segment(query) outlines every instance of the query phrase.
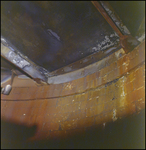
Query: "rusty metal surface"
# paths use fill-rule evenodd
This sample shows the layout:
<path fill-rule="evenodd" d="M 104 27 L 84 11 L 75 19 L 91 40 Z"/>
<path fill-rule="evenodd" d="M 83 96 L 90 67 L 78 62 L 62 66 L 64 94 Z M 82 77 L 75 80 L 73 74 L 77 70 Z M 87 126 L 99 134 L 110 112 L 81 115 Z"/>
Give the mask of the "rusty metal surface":
<path fill-rule="evenodd" d="M 126 53 L 126 54 L 133 50 L 134 48 L 140 44 L 140 41 L 139 41 L 134 37 L 130 35 L 126 36 L 120 39 L 121 46 L 122 46 Z"/>
<path fill-rule="evenodd" d="M 109 5 L 111 4 L 105 3 L 104 2 L 102 7 L 101 3 L 103 2 L 93 1 L 92 2 L 93 4 L 102 15 L 105 19 L 116 32 L 119 35 L 120 39 L 120 43 L 122 47 L 125 51 L 127 53 L 128 53 L 133 50 L 136 46 L 140 44 L 140 41 L 139 41 L 134 37 L 130 34 L 126 35 L 122 33 L 122 32 L 118 27 L 116 23 L 117 19 L 113 19 L 113 21 L 109 15 L 110 14 L 112 13 L 110 13 L 108 14 L 105 10 L 106 9 L 109 12 L 109 8 L 111 12 L 113 11 L 112 7 Z M 115 16 L 112 17 L 115 18 Z M 121 28 L 120 25 L 119 27 Z M 104 8 L 105 7 L 106 7 L 105 9 Z"/>
<path fill-rule="evenodd" d="M 47 75 L 46 77 L 44 73 L 41 73 L 41 71 L 37 69 L 40 69 L 36 67 L 39 67 L 37 66 L 35 67 L 34 63 L 33 63 L 29 60 L 25 58 L 22 54 L 20 55 L 21 54 L 14 52 L 16 51 L 13 51 L 7 47 L 2 44 L 1 45 L 1 56 L 16 66 L 21 70 L 22 70 L 31 77 L 35 80 L 37 81 L 35 82 L 39 82 L 38 79 L 43 81 L 46 82 L 47 82 Z"/>
<path fill-rule="evenodd" d="M 1 19 L 1 42 L 11 49 L 13 54 L 13 51 L 17 52 L 22 55 L 27 59 L 34 63 L 39 73 L 44 75 L 47 78 L 51 76 L 55 76 L 67 73 L 83 68 L 100 60 L 104 58 L 120 48 L 120 44 L 124 48 L 126 53 L 132 50 L 139 42 L 135 38 L 131 36 L 127 36 L 133 29 L 127 29 L 127 26 L 130 27 L 125 20 L 129 19 L 129 23 L 135 21 L 133 24 L 140 26 L 141 15 L 139 19 L 135 20 L 134 17 L 128 18 L 133 12 L 131 2 L 110 2 L 100 1 L 100 7 L 104 13 L 105 17 L 108 17 L 108 21 L 114 25 L 119 36 L 115 32 L 106 21 L 93 5 L 91 2 L 58 2 L 48 1 L 44 2 L 40 1 L 32 2 L 31 1 L 25 2 L 6 2 L 2 1 L 1 4 L 2 4 Z M 123 14 L 123 7 L 127 8 L 126 5 L 130 8 L 126 9 Z M 133 2 L 134 4 L 138 3 L 138 7 L 143 3 Z M 128 10 L 132 10 L 130 14 L 125 14 L 130 11 Z M 125 16 L 121 18 L 121 13 Z"/>
<path fill-rule="evenodd" d="M 48 83 L 51 84 L 58 84 L 62 83 L 67 82 L 81 78 L 94 73 L 98 71 L 99 70 L 100 70 L 108 65 L 107 63 L 106 65 L 106 61 L 110 58 L 106 57 L 97 62 L 89 65 L 83 68 L 70 72 L 60 74 L 61 73 L 59 71 L 62 71 L 60 70 L 58 70 L 58 71 L 60 75 L 50 77 L 49 79 L 48 77 Z M 122 48 L 118 50 L 116 50 L 115 54 L 116 52 L 122 55 L 122 56 L 126 54 L 125 53 L 125 52 Z M 118 57 L 122 57 L 119 55 L 113 54 L 115 55 L 114 59 L 117 60 L 120 58 Z"/>
<path fill-rule="evenodd" d="M 122 21 L 125 26 L 126 24 L 126 26 L 130 32 L 132 36 L 135 36 L 140 24 L 141 24 L 142 21 L 145 15 L 145 1 L 108 1 L 111 6 L 114 10 L 116 14 L 118 14 L 119 17 Z"/>
<path fill-rule="evenodd" d="M 107 1 L 100 1 L 100 2 L 102 6 L 103 8 L 104 6 L 104 8 L 108 14 L 114 22 L 118 28 L 119 28 L 122 33 L 122 34 L 126 35 L 130 34 L 130 32 L 126 26 L 124 25 L 122 21 L 114 10 L 111 6 L 109 2 Z"/>
<path fill-rule="evenodd" d="M 100 51 L 97 53 L 92 54 L 80 60 L 66 66 L 58 69 L 50 73 L 51 77 L 52 76 L 62 75 L 70 72 L 75 71 L 79 69 L 83 68 L 87 66 L 95 63 L 101 60 L 107 56 L 120 49 L 122 47 L 119 45 L 114 46 L 116 47 L 112 47 L 108 49 L 107 49 L 104 51 Z"/>
<path fill-rule="evenodd" d="M 123 37 L 123 34 L 122 33 L 113 21 L 109 16 L 100 3 L 101 2 L 96 1 L 92 1 L 93 4 L 96 8 L 102 15 L 105 19 L 116 32 L 119 36 L 119 37 Z"/>
<path fill-rule="evenodd" d="M 102 16 L 96 9 L 91 2 L 55 2 L 51 1 L 51 2 L 45 1 L 47 2 L 20 2 L 4 2 L 3 0 L 2 4 L 1 23 L 2 21 L 1 27 L 2 35 L 9 45 L 20 52 L 25 55 L 31 60 L 38 65 L 48 70 L 48 72 L 51 72 L 65 66 L 84 58 L 91 54 L 106 50 L 106 48 L 110 48 L 111 46 L 108 42 L 112 43 L 113 45 L 117 44 L 119 38 L 112 29 Z M 105 36 L 109 37 L 110 41 L 105 41 Z M 111 35 L 114 35 L 111 39 Z"/>

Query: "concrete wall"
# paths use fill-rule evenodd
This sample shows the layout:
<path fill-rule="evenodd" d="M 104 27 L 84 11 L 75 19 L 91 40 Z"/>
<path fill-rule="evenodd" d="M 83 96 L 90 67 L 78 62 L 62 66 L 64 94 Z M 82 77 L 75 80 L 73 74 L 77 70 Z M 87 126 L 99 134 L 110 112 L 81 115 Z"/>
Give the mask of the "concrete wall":
<path fill-rule="evenodd" d="M 1 95 L 1 116 L 2 120 L 11 122 L 22 125 L 31 126 L 36 125 L 37 127 L 35 134 L 28 140 L 38 140 L 58 138 L 67 138 L 78 133 L 82 134 L 86 132 L 86 129 L 92 127 L 100 125 L 104 127 L 108 122 L 114 122 L 132 114 L 138 113 L 145 108 L 145 42 L 144 42 L 128 54 L 123 53 L 122 49 L 112 54 L 105 59 L 105 61 L 102 61 L 102 67 L 94 73 L 85 77 L 79 79 L 64 83 L 58 84 L 54 84 L 42 86 L 37 86 L 29 83 L 33 81 L 16 79 L 13 81 L 18 82 L 13 88 L 10 95 Z"/>

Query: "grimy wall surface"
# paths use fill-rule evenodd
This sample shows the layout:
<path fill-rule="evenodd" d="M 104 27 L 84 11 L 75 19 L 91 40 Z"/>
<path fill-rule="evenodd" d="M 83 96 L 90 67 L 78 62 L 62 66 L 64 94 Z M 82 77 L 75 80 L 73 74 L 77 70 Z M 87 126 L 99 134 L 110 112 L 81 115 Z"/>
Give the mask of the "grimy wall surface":
<path fill-rule="evenodd" d="M 12 89 L 10 95 L 1 95 L 1 119 L 6 122 L 13 123 L 20 125 L 24 125 L 28 127 L 36 126 L 35 131 L 31 136 L 27 138 L 31 141 L 38 141 L 46 139 L 56 139 L 68 138 L 71 136 L 78 134 L 84 134 L 89 128 L 99 126 L 105 127 L 109 122 L 116 122 L 121 119 L 131 115 L 140 113 L 143 110 L 145 110 L 145 41 L 139 45 L 139 46 L 129 53 L 127 54 L 124 53 L 123 49 L 121 49 L 107 57 L 102 60 L 102 64 L 100 63 L 100 68 L 94 73 L 82 78 L 68 82 L 59 84 L 54 84 L 42 86 L 38 86 L 31 83 L 33 81 L 27 80 L 15 79 L 14 82 L 19 82 Z M 5 140 L 4 136 L 2 140 Z M 13 141 L 13 136 L 11 140 Z"/>

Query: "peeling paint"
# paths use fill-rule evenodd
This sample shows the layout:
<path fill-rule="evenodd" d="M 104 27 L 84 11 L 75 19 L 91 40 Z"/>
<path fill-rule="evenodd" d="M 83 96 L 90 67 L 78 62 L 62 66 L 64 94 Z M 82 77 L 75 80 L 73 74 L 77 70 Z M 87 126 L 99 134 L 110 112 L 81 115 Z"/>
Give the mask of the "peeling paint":
<path fill-rule="evenodd" d="M 18 55 L 11 51 L 7 54 L 7 56 L 6 57 L 14 63 L 14 64 L 23 69 L 24 67 L 29 66 L 30 66 L 30 63 L 28 62 Z"/>
<path fill-rule="evenodd" d="M 132 39 L 127 39 L 127 42 L 131 44 L 132 45 L 137 46 L 137 44 L 136 40 Z"/>
<path fill-rule="evenodd" d="M 123 23 L 122 21 L 114 11 L 111 7 L 111 6 L 107 4 L 109 3 L 104 2 L 101 1 L 101 4 L 104 8 L 110 17 L 111 17 L 114 22 L 122 32 L 122 33 L 126 35 L 131 33 L 129 31 L 128 29 Z"/>
<path fill-rule="evenodd" d="M 120 50 L 115 52 L 115 57 L 116 55 L 117 59 L 121 57 L 120 55 L 124 55 L 125 53 L 124 49 L 122 47 Z"/>
<path fill-rule="evenodd" d="M 125 97 L 124 87 L 123 86 L 121 97 Z"/>
<path fill-rule="evenodd" d="M 117 120 L 116 113 L 116 109 L 113 109 L 113 115 L 112 120 L 115 121 Z"/>
<path fill-rule="evenodd" d="M 44 83 L 43 81 L 45 81 L 46 83 L 46 80 L 49 76 L 49 74 L 47 70 L 39 66 L 38 66 L 31 61 L 22 54 L 16 50 L 17 51 L 12 51 L 12 49 L 11 48 L 6 46 L 2 44 L 1 45 L 1 53 L 4 58 L 8 60 L 15 65 L 21 69 L 33 78 L 35 81 L 40 83 L 40 82 Z M 41 81 L 39 80 L 43 80 Z"/>
<path fill-rule="evenodd" d="M 141 42 L 145 40 L 145 32 L 142 36 L 138 37 L 138 40 Z"/>
<path fill-rule="evenodd" d="M 106 35 L 103 41 L 101 42 L 95 41 L 97 42 L 96 46 L 93 47 L 91 51 L 93 52 L 97 52 L 102 51 L 109 48 L 114 45 L 118 45 L 117 44 L 119 40 L 120 39 L 117 39 L 119 37 L 116 33 L 115 31 L 113 34 L 112 32 L 112 34 L 108 36 Z M 112 38 L 117 38 L 116 39 L 114 42 L 113 43 Z"/>
<path fill-rule="evenodd" d="M 74 71 L 59 75 L 50 77 L 49 79 L 48 77 L 48 83 L 51 84 L 58 84 L 67 82 L 77 79 L 81 78 L 94 73 L 101 70 L 101 69 L 106 66 L 103 66 L 103 64 L 104 64 L 106 60 L 110 59 L 112 57 L 108 56 L 110 57 L 102 58 L 104 59 L 100 60 L 99 61 L 89 65 L 85 67 Z M 124 56 L 125 56 L 125 50 L 124 52 L 123 48 L 122 48 L 118 50 L 111 55 L 112 56 L 115 58 L 115 62 L 116 61 L 120 58 Z M 128 56 L 127 59 L 127 65 L 130 61 L 129 57 Z M 99 83 L 101 83 L 101 79 L 99 76 L 98 81 L 99 79 Z"/>

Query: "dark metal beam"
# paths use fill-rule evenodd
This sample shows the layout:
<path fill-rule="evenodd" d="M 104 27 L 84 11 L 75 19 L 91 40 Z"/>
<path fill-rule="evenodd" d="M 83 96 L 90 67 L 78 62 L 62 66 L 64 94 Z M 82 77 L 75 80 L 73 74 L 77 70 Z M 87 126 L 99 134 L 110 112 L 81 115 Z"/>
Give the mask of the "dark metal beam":
<path fill-rule="evenodd" d="M 136 46 L 140 44 L 140 43 L 136 38 L 131 36 L 130 34 L 126 35 L 123 34 L 118 27 L 118 25 L 114 22 L 106 11 L 107 10 L 109 10 L 113 12 L 112 14 L 116 14 L 112 8 L 109 3 L 105 2 L 104 4 L 104 2 L 92 1 L 92 2 L 97 9 L 105 19 L 110 25 L 113 28 L 120 38 L 120 43 L 122 47 L 125 51 L 127 53 L 134 49 Z M 118 16 L 119 15 L 115 15 L 114 17 L 119 20 L 120 20 Z M 102 2 L 102 6 L 101 4 Z M 107 8 L 104 8 L 105 7 Z"/>
<path fill-rule="evenodd" d="M 47 84 L 48 77 L 48 73 L 44 74 L 43 70 L 44 69 L 36 65 L 27 58 L 20 53 L 18 53 L 15 51 L 14 51 L 8 47 L 4 45 L 1 42 L 1 56 L 8 61 L 19 68 L 19 69 L 23 71 L 31 77 L 39 84 L 46 82 Z M 1 40 L 2 42 L 2 39 Z"/>
<path fill-rule="evenodd" d="M 116 32 L 117 33 L 119 37 L 123 37 L 123 36 L 122 32 L 121 32 L 113 21 L 109 16 L 102 6 L 98 1 L 92 1 L 92 2 L 97 9 L 102 15 L 105 19 Z"/>
<path fill-rule="evenodd" d="M 108 1 L 100 1 L 100 2 L 102 6 L 106 11 L 110 17 L 119 29 L 122 33 L 123 35 L 127 35 L 131 34 L 127 27 L 125 26 L 120 18 L 109 3 Z"/>

